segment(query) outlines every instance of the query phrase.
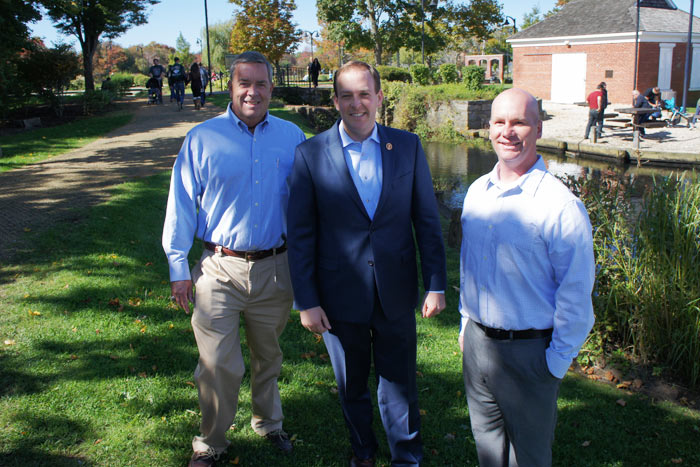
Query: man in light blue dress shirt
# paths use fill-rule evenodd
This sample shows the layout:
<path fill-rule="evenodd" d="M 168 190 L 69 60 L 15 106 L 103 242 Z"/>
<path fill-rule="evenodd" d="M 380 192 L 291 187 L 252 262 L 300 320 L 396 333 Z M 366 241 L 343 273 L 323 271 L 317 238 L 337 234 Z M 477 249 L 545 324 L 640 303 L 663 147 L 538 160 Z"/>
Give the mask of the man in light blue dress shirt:
<path fill-rule="evenodd" d="M 212 466 L 230 444 L 225 435 L 235 417 L 240 386 L 245 370 L 240 344 L 239 321 L 245 319 L 247 343 L 250 349 L 252 429 L 284 452 L 291 452 L 292 445 L 282 427 L 283 416 L 277 381 L 283 360 L 278 340 L 287 323 L 293 298 L 286 251 L 286 217 L 288 198 L 287 178 L 292 167 L 295 147 L 305 139 L 303 132 L 293 124 L 269 115 L 268 108 L 272 90 L 272 67 L 258 52 L 246 52 L 236 56 L 231 67 L 232 80 L 229 84 L 231 102 L 226 112 L 195 127 L 187 134 L 173 169 L 162 241 L 169 265 L 173 300 L 188 313 L 191 303 L 195 303 L 192 324 L 199 352 L 199 360 L 195 375 L 202 418 L 199 435 L 193 438 L 191 467 Z M 190 273 L 187 257 L 195 236 L 204 242 L 205 250 L 200 260 Z"/>
<path fill-rule="evenodd" d="M 422 317 L 432 317 L 445 307 L 444 292 L 446 285 L 445 258 L 439 217 L 429 169 L 418 137 L 411 133 L 378 125 L 374 118 L 383 98 L 379 75 L 374 68 L 363 62 L 348 62 L 336 72 L 334 79 L 334 100 L 342 121 L 298 147 L 290 182 L 289 223 L 289 253 L 295 297 L 303 326 L 312 332 L 322 334 L 335 374 L 343 413 L 350 436 L 352 451 L 350 466 L 372 466 L 375 462 L 377 440 L 372 429 L 373 408 L 368 387 L 368 377 L 373 363 L 378 382 L 377 399 L 391 454 L 391 464 L 397 466 L 418 465 L 422 459 L 418 397 L 416 386 L 416 337 L 415 308 L 419 304 L 416 253 L 416 244 L 420 252 L 423 279 L 427 293 L 421 307 Z"/>
<path fill-rule="evenodd" d="M 498 161 L 492 172 L 479 178 L 471 185 L 465 198 L 462 216 L 463 239 L 461 248 L 460 307 L 462 318 L 460 341 L 463 351 L 463 370 L 471 423 L 480 466 L 551 466 L 558 393 L 560 383 L 592 327 L 594 320 L 591 296 L 594 279 L 594 259 L 590 221 L 582 202 L 546 169 L 543 159 L 536 153 L 536 142 L 542 130 L 537 101 L 527 92 L 515 88 L 503 92 L 493 102 L 490 123 L 490 136 Z"/>

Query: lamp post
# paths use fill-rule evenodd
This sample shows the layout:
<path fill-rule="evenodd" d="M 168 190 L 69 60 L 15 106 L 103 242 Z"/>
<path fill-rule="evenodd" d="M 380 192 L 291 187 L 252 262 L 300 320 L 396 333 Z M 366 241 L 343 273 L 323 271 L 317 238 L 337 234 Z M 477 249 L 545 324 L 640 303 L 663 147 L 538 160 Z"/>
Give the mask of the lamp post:
<path fill-rule="evenodd" d="M 302 30 L 304 37 L 308 37 L 310 41 L 311 51 L 311 58 L 313 61 L 313 38 L 314 36 L 319 37 L 319 33 L 316 31 L 306 31 Z"/>
<path fill-rule="evenodd" d="M 212 93 L 212 83 L 211 76 L 212 70 L 211 66 L 210 49 L 209 33 L 208 22 L 208 17 L 207 0 L 204 0 L 205 18 L 206 37 L 207 43 L 207 72 L 209 76 L 207 77 L 209 82 L 210 94 Z"/>
<path fill-rule="evenodd" d="M 512 21 L 512 25 L 514 33 L 514 34 L 517 33 L 516 19 L 514 17 L 506 15 L 505 18 L 505 20 L 502 26 L 504 27 L 510 25 L 510 21 Z"/>
<path fill-rule="evenodd" d="M 689 76 L 690 66 L 690 61 L 692 44 L 693 22 L 694 0 L 690 0 L 690 4 L 689 21 L 688 32 L 685 61 L 684 80 L 683 94 L 682 101 L 682 109 L 687 109 L 687 96 Z"/>
<path fill-rule="evenodd" d="M 425 15 L 425 0 L 420 0 L 421 12 L 421 50 L 422 64 L 425 65 L 424 41 L 425 37 L 424 31 Z M 434 8 L 438 6 L 439 0 L 430 0 L 429 7 Z"/>

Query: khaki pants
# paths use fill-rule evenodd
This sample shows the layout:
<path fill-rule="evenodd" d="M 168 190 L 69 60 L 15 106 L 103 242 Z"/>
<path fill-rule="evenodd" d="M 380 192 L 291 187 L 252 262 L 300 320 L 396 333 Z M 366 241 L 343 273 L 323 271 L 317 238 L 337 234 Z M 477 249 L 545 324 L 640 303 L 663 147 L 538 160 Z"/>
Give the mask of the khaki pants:
<path fill-rule="evenodd" d="M 277 381 L 282 363 L 282 354 L 278 340 L 288 320 L 293 297 L 286 252 L 256 262 L 206 251 L 192 273 L 195 289 L 195 306 L 192 323 L 200 357 L 194 375 L 198 390 L 202 419 L 200 427 L 201 436 L 196 436 L 192 443 L 194 451 L 205 451 L 212 447 L 218 454 L 229 446 L 225 434 L 235 419 L 240 384 L 245 372 L 245 368 L 240 346 L 239 324 L 241 316 L 245 323 L 247 342 L 250 352 L 252 411 L 251 426 L 261 436 L 281 428 L 283 417 Z"/>

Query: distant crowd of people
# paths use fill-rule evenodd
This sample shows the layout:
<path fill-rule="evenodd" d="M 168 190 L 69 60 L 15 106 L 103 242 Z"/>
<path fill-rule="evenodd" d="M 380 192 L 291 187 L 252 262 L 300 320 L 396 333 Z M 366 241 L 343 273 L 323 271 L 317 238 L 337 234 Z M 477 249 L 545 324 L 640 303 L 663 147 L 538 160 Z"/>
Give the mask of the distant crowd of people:
<path fill-rule="evenodd" d="M 215 73 L 211 74 L 201 63 L 193 62 L 188 70 L 181 62 L 179 58 L 175 56 L 173 64 L 168 65 L 167 69 L 160 63 L 158 58 L 153 58 L 153 64 L 149 69 L 148 74 L 150 78 L 146 84 L 149 94 L 149 103 L 163 103 L 162 91 L 163 85 L 163 80 L 165 76 L 170 92 L 170 102 L 176 102 L 178 110 L 182 110 L 184 103 L 185 86 L 190 85 L 194 107 L 197 110 L 204 106 L 206 101 L 206 87 L 211 80 L 220 78 L 219 74 Z"/>

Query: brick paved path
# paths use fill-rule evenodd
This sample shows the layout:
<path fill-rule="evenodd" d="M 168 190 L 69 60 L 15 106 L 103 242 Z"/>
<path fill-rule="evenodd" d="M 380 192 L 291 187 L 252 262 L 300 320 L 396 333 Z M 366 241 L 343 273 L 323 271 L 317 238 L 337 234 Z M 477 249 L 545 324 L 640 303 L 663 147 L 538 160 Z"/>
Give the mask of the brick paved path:
<path fill-rule="evenodd" d="M 26 229 L 39 230 L 62 220 L 70 220 L 77 216 L 75 209 L 91 206 L 105 201 L 109 196 L 109 187 L 140 177 L 148 176 L 172 167 L 174 159 L 188 130 L 198 123 L 221 113 L 222 109 L 211 104 L 199 111 L 194 111 L 191 102 L 187 101 L 184 111 L 178 112 L 175 105 L 148 106 L 143 98 L 120 104 L 135 114 L 130 123 L 81 148 L 36 164 L 0 173 L 0 260 L 9 259 L 21 244 Z"/>

